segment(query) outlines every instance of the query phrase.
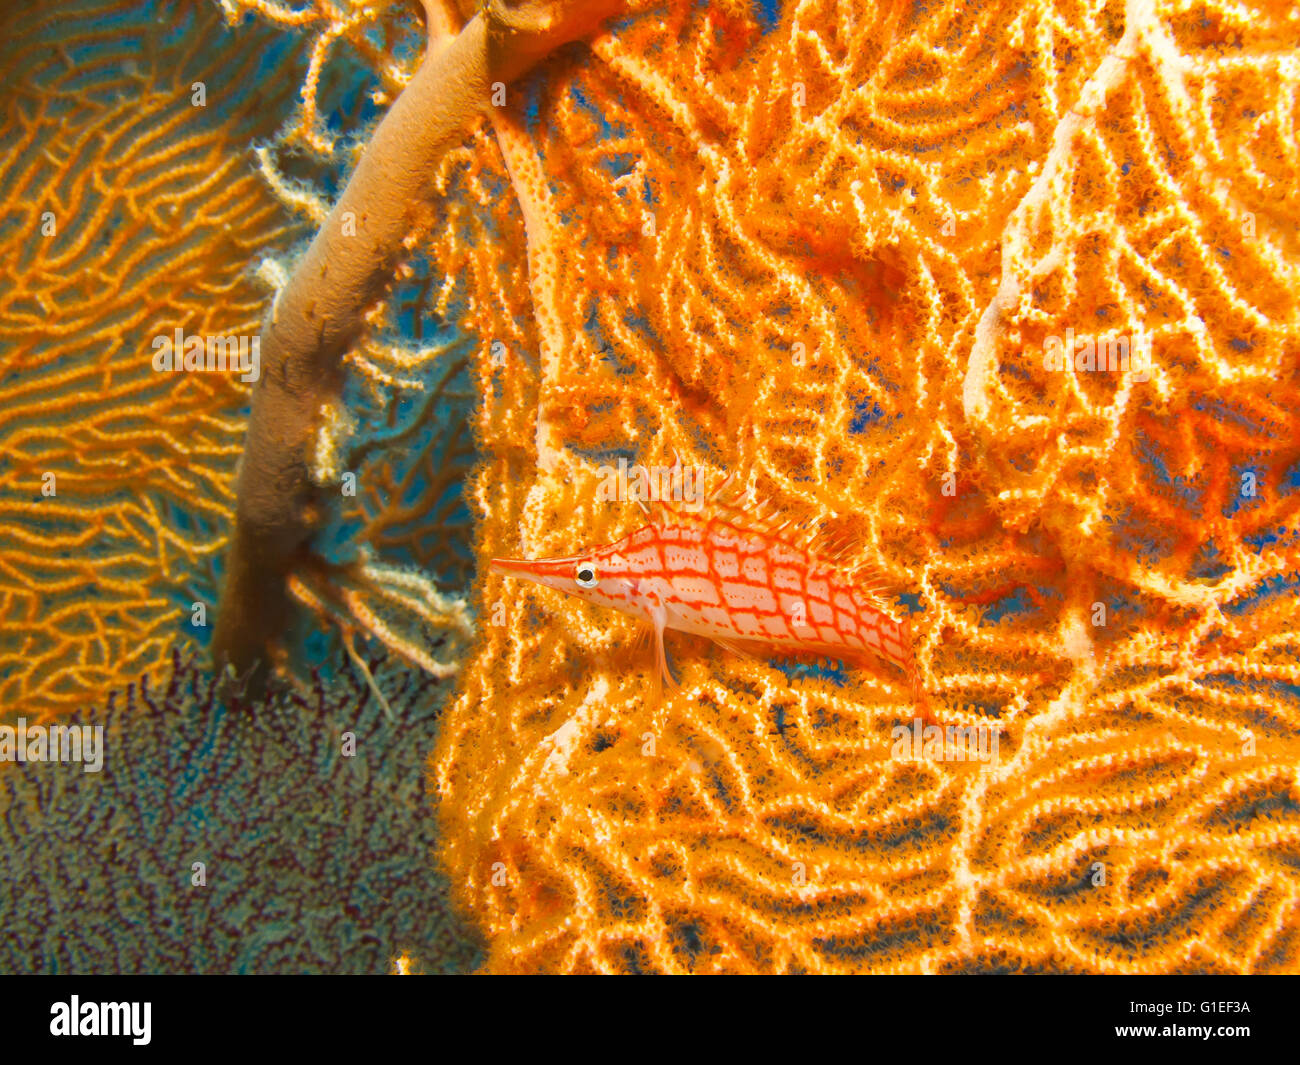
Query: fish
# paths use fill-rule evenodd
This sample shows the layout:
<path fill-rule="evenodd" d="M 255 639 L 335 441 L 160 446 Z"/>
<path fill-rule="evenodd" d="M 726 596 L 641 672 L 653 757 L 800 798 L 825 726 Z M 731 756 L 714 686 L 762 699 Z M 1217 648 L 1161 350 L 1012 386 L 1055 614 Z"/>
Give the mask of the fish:
<path fill-rule="evenodd" d="M 704 505 L 693 508 L 662 502 L 653 520 L 620 539 L 564 557 L 529 559 L 493 558 L 491 570 L 574 596 L 596 606 L 618 610 L 649 623 L 653 628 L 659 688 L 678 689 L 665 648 L 665 632 L 669 629 L 703 637 L 737 654 L 816 655 L 877 672 L 880 659 L 903 671 L 918 705 L 926 706 L 908 620 L 882 597 L 887 582 L 873 568 L 843 566 L 815 535 L 799 536 L 791 521 L 778 524 L 760 507 L 726 501 L 721 491 Z"/>

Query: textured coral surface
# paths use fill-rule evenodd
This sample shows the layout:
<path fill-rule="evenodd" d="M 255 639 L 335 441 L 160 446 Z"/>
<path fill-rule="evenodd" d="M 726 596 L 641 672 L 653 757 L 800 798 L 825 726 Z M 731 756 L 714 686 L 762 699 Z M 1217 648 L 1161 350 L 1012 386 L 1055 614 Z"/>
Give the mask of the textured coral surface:
<path fill-rule="evenodd" d="M 655 704 L 649 658 L 630 620 L 490 575 L 478 603 L 483 635 L 430 763 L 446 836 L 442 855 L 464 902 L 486 923 L 493 971 L 1279 971 L 1300 967 L 1300 719 L 1298 345 L 1297 21 L 1293 6 L 1156 2 L 864 4 L 806 0 L 759 19 L 744 5 L 669 4 L 631 17 L 614 32 L 555 59 L 492 117 L 446 182 L 453 199 L 432 253 L 462 283 L 467 324 L 480 336 L 478 426 L 486 459 L 473 484 L 481 557 L 569 555 L 639 526 L 636 507 L 598 501 L 599 463 L 684 457 L 850 539 L 853 561 L 878 564 L 911 610 L 924 676 L 941 720 L 997 732 L 995 764 L 891 758 L 891 729 L 914 713 L 897 679 L 749 662 L 683 640 L 675 645 L 684 690 Z M 1152 373 L 1048 369 L 1043 354 L 1068 330 L 1103 341 L 1150 336 Z"/>
<path fill-rule="evenodd" d="M 204 639 L 206 629 L 192 624 L 196 601 L 211 611 L 216 585 L 212 572 L 230 512 L 248 385 L 230 373 L 157 374 L 151 364 L 157 335 L 255 335 L 267 295 L 248 269 L 259 254 L 294 237 L 295 226 L 254 170 L 249 141 L 270 135 L 288 111 L 295 87 L 255 76 L 267 57 L 292 69 L 294 51 L 254 26 L 237 50 L 213 6 L 184 3 L 81 3 L 34 11 L 13 4 L 2 15 L 5 76 L 0 113 L 0 525 L 0 712 L 50 716 L 94 703 L 144 670 L 163 670 L 178 642 Z"/>
<path fill-rule="evenodd" d="M 473 967 L 481 955 L 473 933 L 452 913 L 446 887 L 430 877 L 435 820 L 424 791 L 422 762 L 435 733 L 444 685 L 394 663 L 369 662 L 389 709 L 383 710 L 360 675 L 343 664 L 339 676 L 255 707 L 224 707 L 213 695 L 213 680 L 197 663 L 178 659 L 165 684 L 140 680 L 97 709 L 69 720 L 104 727 L 105 767 L 95 774 L 73 764 L 12 766 L 0 779 L 0 971 L 80 973 L 386 973 L 401 954 L 416 972 L 461 972 Z M 203 885 L 194 884 L 194 862 L 203 862 Z"/>
<path fill-rule="evenodd" d="M 304 151 L 343 129 L 363 138 L 385 80 L 356 59 L 335 64 L 322 81 L 311 38 L 248 19 L 233 29 L 207 0 L 143 0 L 118 4 L 79 0 L 54 15 L 29 18 L 10 10 L 4 58 L 15 74 L 0 98 L 2 285 L 0 295 L 0 505 L 7 534 L 0 543 L 0 713 L 51 716 L 92 704 L 145 669 L 162 678 L 173 646 L 209 640 L 251 385 L 233 373 L 159 374 L 152 369 L 155 336 L 256 335 L 296 244 L 309 235 L 352 158 L 349 141 L 319 160 Z M 430 309 L 429 282 L 408 276 L 348 363 L 355 368 L 327 480 L 353 473 L 357 491 L 346 496 L 331 484 L 329 523 L 292 585 L 317 630 L 376 635 L 420 666 L 441 667 L 419 650 L 432 630 L 467 622 L 412 567 L 459 588 L 469 568 L 459 482 L 472 447 L 464 427 L 467 394 L 456 337 Z M 312 83 L 311 107 L 293 109 L 303 67 Z M 372 62 L 380 52 L 363 45 L 360 56 Z"/>

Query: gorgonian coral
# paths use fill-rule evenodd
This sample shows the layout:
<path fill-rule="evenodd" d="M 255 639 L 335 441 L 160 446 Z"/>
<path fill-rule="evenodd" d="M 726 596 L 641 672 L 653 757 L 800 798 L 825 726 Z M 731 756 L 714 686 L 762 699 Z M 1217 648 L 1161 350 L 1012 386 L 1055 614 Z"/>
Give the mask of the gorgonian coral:
<path fill-rule="evenodd" d="M 481 557 L 567 554 L 635 528 L 639 513 L 600 500 L 601 461 L 685 458 L 835 529 L 909 597 L 925 680 L 943 721 L 997 732 L 1001 757 L 994 767 L 891 757 L 891 730 L 913 713 L 907 693 L 887 678 L 854 684 L 680 648 L 684 691 L 658 705 L 628 620 L 487 577 L 478 603 L 484 631 L 431 763 L 453 883 L 488 928 L 493 970 L 906 971 L 1039 968 L 1112 972 L 1293 970 L 1300 953 L 1296 899 L 1300 520 L 1297 464 L 1296 23 L 1289 6 L 1144 1 L 873 5 L 802 0 L 764 22 L 742 5 L 666 4 L 546 64 L 444 170 L 449 203 L 428 250 L 456 285 L 445 301 L 477 337 L 478 429 L 486 459 L 472 486 Z"/>
<path fill-rule="evenodd" d="M 251 30 L 235 48 L 216 11 L 199 4 L 84 4 L 39 14 L 12 8 L 4 15 L 5 90 L 0 105 L 0 272 L 0 523 L 0 712 L 48 715 L 86 705 L 145 670 L 165 670 L 172 646 L 206 634 L 193 604 L 215 607 L 213 565 L 232 506 L 240 420 L 249 385 L 233 373 L 159 373 L 151 366 L 158 336 L 255 335 L 267 295 L 248 270 L 260 254 L 292 239 L 295 227 L 252 168 L 249 139 L 268 136 L 286 111 L 293 87 L 257 78 L 261 61 L 294 64 L 294 45 Z"/>
<path fill-rule="evenodd" d="M 268 371 L 255 387 L 238 488 L 237 512 L 214 641 L 215 658 L 260 689 L 273 666 L 288 660 L 283 636 L 291 621 L 292 593 L 319 609 L 320 601 L 304 589 L 296 572 L 308 540 L 324 523 L 327 504 L 322 487 L 335 481 L 334 442 L 346 417 L 339 406 L 346 368 L 382 316 L 385 296 L 399 267 L 404 269 L 430 220 L 435 173 L 449 152 L 461 142 L 465 125 L 490 104 L 492 97 L 557 46 L 585 34 L 618 5 L 618 0 L 557 4 L 542 0 L 497 0 L 486 4 L 455 34 L 447 32 L 451 16 L 434 1 L 425 5 L 427 52 L 357 155 L 346 185 L 327 213 L 321 208 L 320 228 L 280 286 L 263 336 Z M 381 18 L 367 7 L 346 14 L 330 4 L 298 11 L 260 3 L 247 4 L 280 24 L 319 28 L 304 94 L 301 131 L 313 148 L 323 145 L 313 122 L 321 57 L 335 39 L 349 35 L 359 42 Z M 454 667 L 429 660 L 355 601 L 349 604 L 366 629 L 425 668 L 440 672 Z M 428 588 L 421 621 L 455 625 L 456 606 Z M 391 580 L 363 563 L 359 570 L 365 584 L 398 599 Z M 358 368 L 391 386 L 396 380 L 364 357 Z M 409 366 L 429 353 L 414 351 L 388 359 Z M 400 79 L 392 63 L 384 69 L 391 83 Z M 231 15 L 244 4 L 225 0 Z"/>

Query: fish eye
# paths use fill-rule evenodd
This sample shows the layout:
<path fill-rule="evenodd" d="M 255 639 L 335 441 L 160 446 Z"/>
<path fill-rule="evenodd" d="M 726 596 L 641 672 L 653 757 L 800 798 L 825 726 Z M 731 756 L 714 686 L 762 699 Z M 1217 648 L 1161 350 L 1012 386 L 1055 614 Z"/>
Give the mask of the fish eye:
<path fill-rule="evenodd" d="M 576 582 L 580 587 L 590 589 L 596 587 L 598 582 L 595 568 L 590 562 L 583 562 L 578 565 L 575 576 Z"/>

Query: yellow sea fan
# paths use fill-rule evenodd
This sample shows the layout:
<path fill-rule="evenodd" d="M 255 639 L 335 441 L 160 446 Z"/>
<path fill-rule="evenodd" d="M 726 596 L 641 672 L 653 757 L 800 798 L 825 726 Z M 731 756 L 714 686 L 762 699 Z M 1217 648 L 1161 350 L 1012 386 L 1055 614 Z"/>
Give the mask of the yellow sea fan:
<path fill-rule="evenodd" d="M 171 651 L 190 631 L 196 602 L 212 610 L 210 565 L 222 543 L 220 527 L 230 517 L 247 385 L 232 373 L 156 373 L 151 365 L 157 335 L 257 335 L 266 294 L 244 271 L 263 249 L 296 235 L 244 151 L 251 137 L 269 135 L 288 85 L 249 93 L 261 49 L 248 39 L 238 57 L 209 45 L 221 22 L 215 10 L 180 3 L 164 9 L 172 32 L 159 31 L 153 9 L 87 5 L 45 16 L 25 14 L 23 28 L 6 34 L 6 84 L 1 121 L 5 146 L 0 171 L 0 241 L 5 277 L 0 287 L 0 443 L 5 459 L 0 477 L 0 712 L 40 717 L 77 708 L 169 661 Z"/>

